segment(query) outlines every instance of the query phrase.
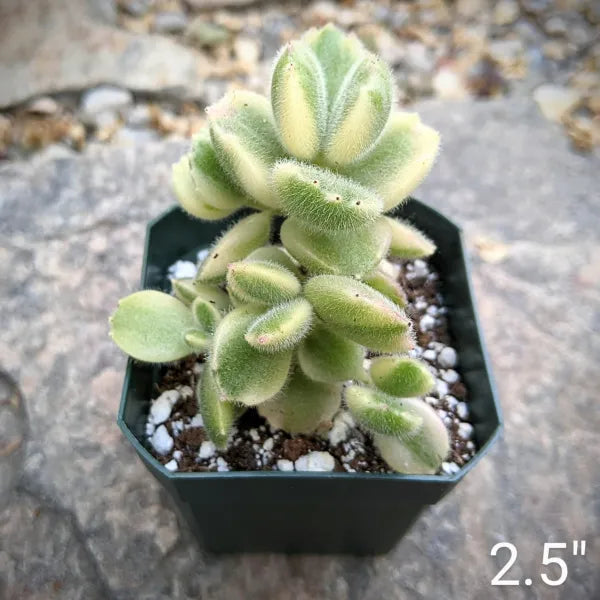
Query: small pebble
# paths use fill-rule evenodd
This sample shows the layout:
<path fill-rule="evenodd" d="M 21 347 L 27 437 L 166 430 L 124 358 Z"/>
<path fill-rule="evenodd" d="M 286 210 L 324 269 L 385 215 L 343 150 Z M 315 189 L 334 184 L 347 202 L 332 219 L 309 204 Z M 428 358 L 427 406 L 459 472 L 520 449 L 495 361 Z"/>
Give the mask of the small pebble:
<path fill-rule="evenodd" d="M 437 395 L 441 398 L 447 395 L 449 391 L 449 387 L 447 383 L 441 379 L 437 378 L 439 379 L 436 379 L 436 384 L 435 389 L 437 393 Z"/>
<path fill-rule="evenodd" d="M 458 435 L 462 438 L 466 440 L 470 439 L 472 437 L 473 433 L 473 426 L 469 423 L 463 423 L 465 422 L 459 424 L 458 431 Z"/>
<path fill-rule="evenodd" d="M 257 430 L 258 429 L 253 428 L 249 430 L 249 434 L 253 441 L 256 442 L 260 441 L 260 436 Z"/>
<path fill-rule="evenodd" d="M 146 424 L 145 432 L 147 437 L 149 437 L 153 434 L 155 430 L 155 426 L 152 422 L 148 421 Z"/>
<path fill-rule="evenodd" d="M 173 459 L 164 465 L 166 469 L 172 472 L 175 471 L 177 471 L 178 467 L 178 465 L 177 461 Z"/>
<path fill-rule="evenodd" d="M 451 395 L 447 395 L 444 399 L 446 402 L 449 408 L 451 409 L 455 408 L 458 404 L 458 401 L 455 397 Z"/>
<path fill-rule="evenodd" d="M 280 459 L 278 460 L 277 461 L 277 469 L 280 471 L 293 471 L 294 469 L 294 464 L 292 461 L 285 459 Z"/>
<path fill-rule="evenodd" d="M 414 308 L 420 312 L 425 311 L 428 307 L 428 303 L 423 300 L 418 300 L 418 301 L 414 303 Z"/>
<path fill-rule="evenodd" d="M 263 448 L 264 450 L 269 452 L 272 451 L 274 445 L 274 441 L 273 438 L 268 438 L 263 444 Z"/>
<path fill-rule="evenodd" d="M 422 331 L 429 331 L 429 330 L 434 328 L 435 326 L 435 319 L 430 315 L 423 315 L 420 320 L 419 323 L 419 329 Z"/>
<path fill-rule="evenodd" d="M 175 450 L 172 455 L 175 460 L 179 461 L 182 457 L 183 456 L 182 451 L 178 450 Z"/>
<path fill-rule="evenodd" d="M 317 472 L 328 471 L 332 471 L 335 467 L 335 461 L 332 455 L 327 452 L 317 451 L 313 451 L 305 455 L 299 457 L 295 462 L 295 467 L 297 471 L 313 471 Z"/>
<path fill-rule="evenodd" d="M 456 412 L 459 418 L 464 420 L 468 418 L 469 416 L 469 411 L 466 403 L 464 402 L 459 402 L 456 406 Z"/>
<path fill-rule="evenodd" d="M 351 429 L 354 425 L 354 421 L 349 413 L 345 411 L 340 411 L 336 416 L 334 420 L 333 425 L 328 434 L 329 442 L 333 447 L 346 440 Z"/>
<path fill-rule="evenodd" d="M 203 441 L 200 447 L 198 455 L 202 459 L 206 459 L 214 456 L 216 449 L 215 444 L 211 441 Z"/>
<path fill-rule="evenodd" d="M 457 362 L 457 354 L 453 347 L 445 346 L 440 352 L 438 358 L 438 362 L 441 368 L 450 369 L 456 366 Z"/>
<path fill-rule="evenodd" d="M 195 264 L 191 261 L 187 261 L 179 260 L 169 267 L 168 272 L 169 277 L 176 279 L 187 278 L 192 278 L 196 276 L 197 268 Z"/>
<path fill-rule="evenodd" d="M 160 425 L 155 431 L 150 439 L 150 442 L 158 454 L 165 455 L 169 453 L 173 449 L 174 442 L 165 425 Z"/>
<path fill-rule="evenodd" d="M 228 464 L 223 457 L 218 457 L 216 462 L 217 466 L 217 470 L 218 472 L 222 472 L 229 471 L 229 466 Z"/>
<path fill-rule="evenodd" d="M 438 313 L 438 307 L 435 305 L 431 305 L 427 307 L 426 313 L 430 315 L 435 317 Z"/>
<path fill-rule="evenodd" d="M 432 396 L 427 396 L 426 398 L 425 396 L 425 401 L 430 405 L 435 407 L 436 406 L 438 405 L 439 401 L 438 399 Z"/>
<path fill-rule="evenodd" d="M 201 427 L 204 425 L 202 416 L 199 413 L 193 417 L 187 427 L 190 428 L 197 427 Z"/>
<path fill-rule="evenodd" d="M 448 383 L 451 384 L 456 383 L 460 378 L 458 374 L 455 370 L 451 369 L 446 370 L 442 375 L 442 379 Z"/>
<path fill-rule="evenodd" d="M 428 350 L 423 351 L 422 356 L 425 359 L 431 362 L 435 361 L 437 356 L 436 352 L 432 349 L 428 349 Z"/>
<path fill-rule="evenodd" d="M 177 390 L 167 390 L 154 400 L 150 408 L 150 420 L 156 425 L 163 423 L 170 417 L 172 408 L 181 396 Z"/>

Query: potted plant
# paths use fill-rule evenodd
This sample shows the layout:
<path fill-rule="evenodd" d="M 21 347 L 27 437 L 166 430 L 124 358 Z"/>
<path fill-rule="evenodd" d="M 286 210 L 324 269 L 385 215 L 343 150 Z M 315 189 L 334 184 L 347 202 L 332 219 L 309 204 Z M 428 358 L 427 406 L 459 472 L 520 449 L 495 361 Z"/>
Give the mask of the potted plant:
<path fill-rule="evenodd" d="M 149 225 L 141 290 L 121 300 L 110 321 L 113 340 L 130 356 L 118 422 L 148 468 L 170 492 L 204 546 L 213 551 L 383 552 L 392 547 L 427 504 L 435 503 L 466 474 L 499 434 L 500 416 L 474 310 L 460 230 L 436 211 L 408 197 L 429 171 L 438 152 L 439 135 L 412 113 L 395 112 L 392 76 L 389 68 L 358 41 L 329 25 L 285 46 L 274 63 L 270 99 L 247 91 L 233 91 L 207 110 L 209 128 L 173 168 L 173 185 L 182 208 L 172 209 Z M 193 258 L 208 246 L 195 272 L 169 281 L 166 273 L 176 260 Z M 438 277 L 444 294 L 444 305 L 439 304 Z"/>

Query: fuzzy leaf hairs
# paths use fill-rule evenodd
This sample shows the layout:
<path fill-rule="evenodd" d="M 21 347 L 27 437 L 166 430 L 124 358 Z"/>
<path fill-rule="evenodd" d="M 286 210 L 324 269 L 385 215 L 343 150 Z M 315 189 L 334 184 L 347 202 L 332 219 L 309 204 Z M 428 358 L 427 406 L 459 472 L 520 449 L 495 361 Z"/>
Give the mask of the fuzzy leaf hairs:
<path fill-rule="evenodd" d="M 220 448 L 226 448 L 236 419 L 251 405 L 274 427 L 305 435 L 326 427 L 342 404 L 371 436 L 390 467 L 402 473 L 435 473 L 448 453 L 448 433 L 436 413 L 419 398 L 429 391 L 434 381 L 425 364 L 407 356 L 414 344 L 411 321 L 404 311 L 406 296 L 387 259 L 405 260 L 426 257 L 435 252 L 435 244 L 411 225 L 385 214 L 405 200 L 431 169 L 439 148 L 439 135 L 415 114 L 396 111 L 392 73 L 387 64 L 366 49 L 357 38 L 330 25 L 310 31 L 283 47 L 274 61 L 268 96 L 242 90 L 231 91 L 207 110 L 208 128 L 194 139 L 190 150 L 173 166 L 172 184 L 182 208 L 195 218 L 211 221 L 227 218 L 240 209 L 246 210 L 212 245 L 193 278 L 172 280 L 172 295 L 147 289 L 122 299 L 111 319 L 111 334 L 116 344 L 136 360 L 158 363 L 171 362 L 195 354 L 205 363 L 195 391 L 207 435 Z M 366 370 L 366 353 L 375 354 Z"/>

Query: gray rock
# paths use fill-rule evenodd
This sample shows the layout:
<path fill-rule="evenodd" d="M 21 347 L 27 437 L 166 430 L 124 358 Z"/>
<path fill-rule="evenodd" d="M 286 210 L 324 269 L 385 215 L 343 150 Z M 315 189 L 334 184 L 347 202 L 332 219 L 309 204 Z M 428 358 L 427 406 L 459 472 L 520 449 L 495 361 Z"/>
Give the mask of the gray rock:
<path fill-rule="evenodd" d="M 85 92 L 82 97 L 80 107 L 83 119 L 92 120 L 98 115 L 105 113 L 117 113 L 122 114 L 133 102 L 133 96 L 129 91 L 112 86 L 101 86 Z"/>
<path fill-rule="evenodd" d="M 201 53 L 165 37 L 141 34 L 135 35 L 113 25 L 98 8 L 99 0 L 40 0 L 35 2 L 20 2 L 12 1 L 0 3 L 0 20 L 3 32 L 0 42 L 0 81 L 11 85 L 0 85 L 0 108 L 19 103 L 37 95 L 85 89 L 103 83 L 138 92 L 177 93 L 181 98 L 203 100 L 203 79 L 209 77 L 216 67 Z M 23 39 L 36 42 L 23 43 Z"/>
<path fill-rule="evenodd" d="M 504 560 L 488 554 L 497 541 L 511 541 L 519 550 L 517 579 L 540 572 L 541 545 L 548 540 L 588 539 L 588 553 L 569 563 L 569 577 L 560 588 L 561 597 L 581 600 L 600 597 L 600 549 L 589 541 L 600 538 L 596 449 L 600 418 L 597 408 L 597 360 L 600 337 L 591 333 L 600 321 L 597 275 L 599 260 L 597 186 L 600 156 L 572 153 L 560 130 L 545 120 L 529 97 L 449 104 L 433 101 L 414 106 L 425 122 L 440 129 L 445 144 L 433 172 L 415 194 L 462 225 L 470 252 L 476 235 L 493 233 L 511 247 L 508 260 L 495 264 L 473 260 L 474 290 L 505 415 L 505 438 L 448 496 L 425 512 L 406 537 L 387 557 L 209 556 L 199 550 L 158 484 L 145 470 L 115 424 L 125 359 L 107 337 L 106 318 L 119 298 L 138 287 L 145 223 L 175 201 L 169 189 L 170 165 L 189 147 L 187 140 L 156 141 L 140 147 L 91 145 L 83 154 L 61 155 L 45 151 L 26 161 L 0 164 L 0 282 L 3 322 L 0 332 L 0 362 L 20 383 L 28 404 L 31 431 L 20 493 L 0 512 L 0 596 L 30 600 L 53 598 L 168 600 L 246 598 L 360 600 L 498 597 L 525 600 L 548 592 L 537 578 L 532 588 L 512 587 L 508 596 L 489 587 Z"/>
<path fill-rule="evenodd" d="M 185 13 L 178 11 L 172 11 L 170 12 L 163 12 L 157 13 L 154 17 L 152 28 L 154 32 L 162 34 L 169 34 L 180 33 L 186 28 L 187 20 Z"/>

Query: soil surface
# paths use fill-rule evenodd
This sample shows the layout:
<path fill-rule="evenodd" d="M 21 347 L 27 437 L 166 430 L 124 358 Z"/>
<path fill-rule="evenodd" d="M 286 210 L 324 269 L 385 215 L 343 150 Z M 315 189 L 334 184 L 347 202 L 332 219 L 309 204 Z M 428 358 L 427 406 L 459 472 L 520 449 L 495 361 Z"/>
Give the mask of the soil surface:
<path fill-rule="evenodd" d="M 154 456 L 171 470 L 176 471 L 318 470 L 385 473 L 392 472 L 373 445 L 370 435 L 357 426 L 348 412 L 342 408 L 333 420 L 313 435 L 292 435 L 280 430 L 273 430 L 255 409 L 249 409 L 238 421 L 228 448 L 219 452 L 209 440 L 199 416 L 193 391 L 204 366 L 204 356 L 188 358 L 166 368 L 157 388 L 157 397 L 168 393 L 172 407 L 170 414 L 164 421 L 165 412 L 159 418 L 150 411 L 146 431 Z M 448 330 L 446 311 L 441 294 L 439 276 L 427 261 L 417 260 L 394 264 L 395 273 L 406 293 L 408 303 L 405 310 L 412 320 L 417 344 L 411 354 L 426 361 L 436 377 L 436 387 L 424 400 L 435 408 L 449 430 L 451 441 L 451 451 L 440 472 L 454 473 L 472 457 L 475 451 L 472 426 L 468 422 L 467 390 L 461 380 L 459 370 L 455 370 L 457 359 Z"/>

